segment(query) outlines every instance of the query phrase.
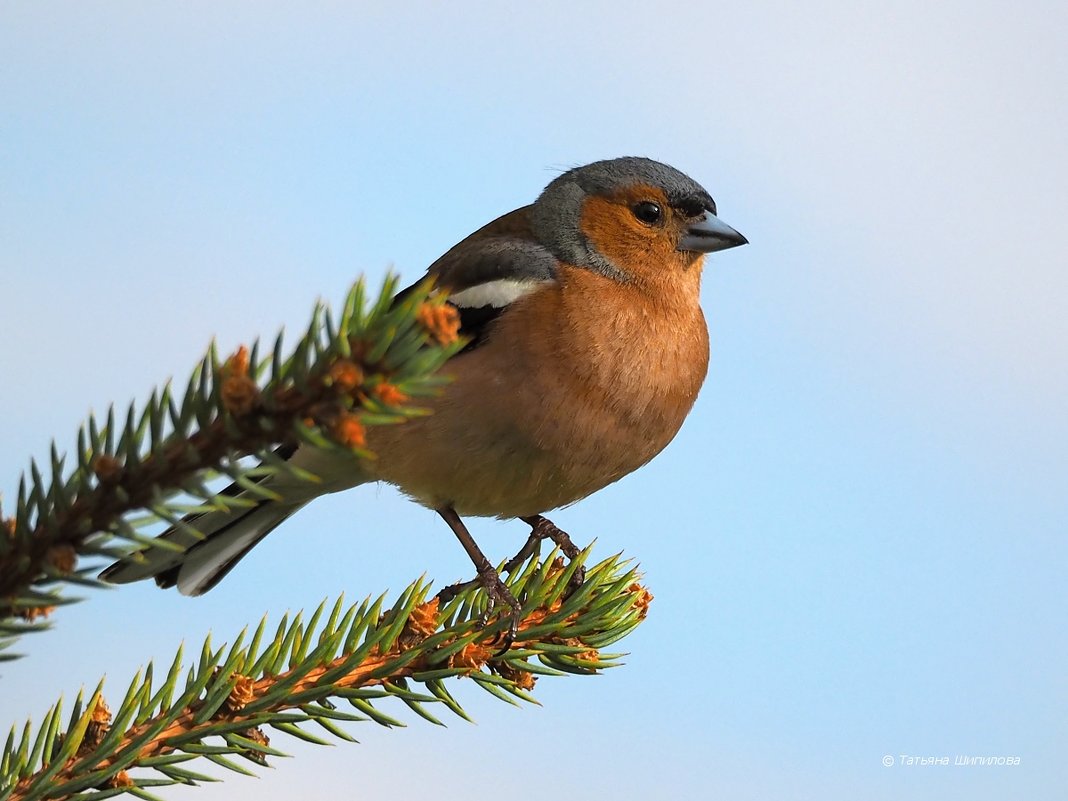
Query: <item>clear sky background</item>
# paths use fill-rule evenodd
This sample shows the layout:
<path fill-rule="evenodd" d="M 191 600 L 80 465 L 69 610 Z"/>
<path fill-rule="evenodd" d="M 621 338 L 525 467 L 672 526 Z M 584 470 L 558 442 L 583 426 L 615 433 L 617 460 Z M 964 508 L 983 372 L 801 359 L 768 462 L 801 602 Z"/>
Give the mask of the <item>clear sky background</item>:
<path fill-rule="evenodd" d="M 167 798 L 446 797 L 519 792 L 557 798 L 890 799 L 1056 799 L 1068 785 L 1068 649 L 1064 638 L 1068 459 L 1068 158 L 1065 143 L 1068 73 L 1064 3 L 647 3 L 306 3 L 293 12 L 273 3 L 4 3 L 0 8 L 0 272 L 2 487 L 10 498 L 29 456 L 45 456 L 52 436 L 68 448 L 85 412 L 141 397 L 171 374 L 183 380 L 213 335 L 224 349 L 305 321 L 317 296 L 337 303 L 360 272 L 377 282 L 391 264 L 409 280 L 457 240 L 501 213 L 529 202 L 558 171 L 595 159 L 642 154 L 674 164 L 705 185 L 751 245 L 711 257 L 702 291 L 714 351 L 708 382 L 679 438 L 648 467 L 553 518 L 577 538 L 639 559 L 656 599 L 647 622 L 625 642 L 629 664 L 600 677 L 540 681 L 541 708 L 513 709 L 460 682 L 454 690 L 479 722 L 438 729 L 410 715 L 407 730 L 357 726 L 361 744 L 319 749 L 276 736 L 295 756 L 260 778 L 161 793 Z M 367 487 L 318 502 L 278 531 L 211 595 L 191 600 L 144 585 L 98 594 L 55 615 L 55 631 L 22 640 L 30 658 L 0 668 L 0 721 L 39 718 L 53 698 L 106 675 L 114 695 L 148 657 L 168 661 L 180 640 L 226 639 L 264 613 L 311 606 L 344 590 L 353 598 L 402 587 L 425 571 L 441 584 L 471 573 L 464 554 L 437 518 L 387 488 Z M 883 767 L 883 755 L 1018 755 L 1017 767 Z M 495 559 L 514 552 L 525 526 L 476 520 L 473 531 Z"/>

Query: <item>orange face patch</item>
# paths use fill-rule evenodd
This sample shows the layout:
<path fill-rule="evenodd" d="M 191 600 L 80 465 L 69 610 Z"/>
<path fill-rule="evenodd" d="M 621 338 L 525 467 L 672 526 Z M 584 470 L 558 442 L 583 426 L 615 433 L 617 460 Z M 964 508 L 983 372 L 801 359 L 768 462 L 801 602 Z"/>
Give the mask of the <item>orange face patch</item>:
<path fill-rule="evenodd" d="M 647 185 L 634 185 L 611 197 L 591 196 L 584 202 L 580 218 L 580 231 L 600 254 L 633 278 L 655 279 L 673 268 L 684 268 L 691 265 L 695 259 L 677 251 L 678 222 L 663 191 Z M 642 222 L 634 215 L 633 207 L 644 200 L 659 204 L 664 214 L 662 222 L 650 225 Z"/>

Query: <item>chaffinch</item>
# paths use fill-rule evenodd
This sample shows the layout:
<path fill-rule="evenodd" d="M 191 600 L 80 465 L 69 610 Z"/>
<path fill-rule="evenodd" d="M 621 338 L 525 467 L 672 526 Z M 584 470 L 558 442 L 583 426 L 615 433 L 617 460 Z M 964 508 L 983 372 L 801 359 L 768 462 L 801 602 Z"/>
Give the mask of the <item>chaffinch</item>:
<path fill-rule="evenodd" d="M 152 577 L 163 587 L 177 586 L 183 594 L 198 595 L 212 588 L 265 535 L 315 497 L 372 481 L 386 481 L 443 516 L 470 555 L 493 601 L 519 607 L 465 528 L 460 515 L 520 518 L 533 527 L 525 551 L 540 537 L 553 537 L 570 556 L 578 551 L 542 514 L 582 499 L 644 465 L 674 438 L 697 397 L 708 367 L 708 335 L 698 296 L 704 254 L 745 244 L 748 240 L 716 217 L 716 204 L 705 189 L 675 168 L 644 158 L 626 157 L 592 163 L 566 172 L 551 182 L 533 204 L 503 215 L 458 243 L 427 270 L 460 313 L 462 330 L 471 343 L 446 365 L 453 380 L 428 405 L 434 413 L 393 426 L 374 426 L 367 431 L 367 446 L 379 456 L 372 465 L 306 446 L 290 448 L 292 463 L 323 478 L 316 485 L 276 476 L 270 485 L 282 500 L 259 502 L 252 508 L 191 515 L 190 522 L 207 537 L 200 542 L 174 528 L 162 534 L 188 547 L 181 555 L 152 548 L 142 560 L 115 563 L 101 577 L 117 584 Z"/>

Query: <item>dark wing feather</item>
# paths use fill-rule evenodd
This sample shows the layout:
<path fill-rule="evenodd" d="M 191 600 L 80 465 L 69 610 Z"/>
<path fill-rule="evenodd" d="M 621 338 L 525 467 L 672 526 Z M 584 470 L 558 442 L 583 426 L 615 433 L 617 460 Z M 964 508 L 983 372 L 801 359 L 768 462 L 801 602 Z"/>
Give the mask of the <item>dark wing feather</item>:
<path fill-rule="evenodd" d="M 505 215 L 477 231 L 453 247 L 431 265 L 426 274 L 437 278 L 437 285 L 450 293 L 450 302 L 459 309 L 461 318 L 461 334 L 472 338 L 465 351 L 481 343 L 496 319 L 507 307 L 509 302 L 537 285 L 556 281 L 557 259 L 533 238 L 528 219 L 528 206 Z M 397 300 L 403 299 L 419 282 L 398 293 Z"/>

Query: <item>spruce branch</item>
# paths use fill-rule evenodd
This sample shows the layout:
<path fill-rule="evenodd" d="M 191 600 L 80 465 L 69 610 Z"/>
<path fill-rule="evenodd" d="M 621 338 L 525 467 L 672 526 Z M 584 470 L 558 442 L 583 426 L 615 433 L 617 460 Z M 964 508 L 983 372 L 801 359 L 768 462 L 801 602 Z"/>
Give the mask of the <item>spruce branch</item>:
<path fill-rule="evenodd" d="M 374 303 L 366 304 L 363 280 L 353 286 L 336 321 L 325 305 L 316 305 L 308 329 L 287 354 L 281 333 L 267 352 L 256 343 L 220 360 L 213 344 L 192 373 L 183 393 L 168 384 L 153 392 L 145 405 L 131 404 L 123 416 L 110 409 L 102 421 L 92 414 L 78 432 L 71 465 L 53 442 L 48 469 L 42 471 L 34 461 L 21 479 L 13 517 L 0 516 L 0 660 L 13 658 L 8 649 L 16 636 L 46 627 L 39 619 L 59 605 L 73 601 L 58 592 L 62 585 L 98 586 L 93 569 L 78 567 L 81 556 L 124 557 L 132 547 L 180 549 L 178 544 L 143 534 L 145 526 L 163 522 L 200 537 L 181 517 L 195 508 L 245 504 L 247 500 L 217 494 L 206 485 L 213 476 L 225 475 L 251 493 L 270 494 L 258 484 L 272 474 L 287 473 L 313 482 L 317 478 L 297 470 L 274 453 L 277 448 L 304 442 L 321 448 L 344 449 L 367 459 L 372 456 L 363 449 L 365 426 L 399 422 L 423 412 L 408 402 L 432 394 L 444 379 L 434 373 L 460 346 L 457 315 L 426 284 L 395 302 L 396 279 L 388 279 Z M 247 466 L 251 456 L 260 466 Z"/>
<path fill-rule="evenodd" d="M 100 684 L 87 698 L 80 694 L 61 733 L 61 701 L 52 706 L 38 727 L 12 728 L 0 761 L 0 801 L 42 801 L 46 799 L 100 799 L 125 792 L 152 799 L 147 787 L 217 780 L 186 766 L 201 757 L 233 772 L 250 773 L 244 762 L 263 766 L 269 757 L 281 756 L 262 729 L 269 727 L 309 742 L 327 744 L 326 735 L 352 741 L 342 723 L 368 720 L 387 727 L 405 725 L 381 709 L 380 702 L 396 699 L 430 722 L 442 723 L 427 707 L 438 705 L 469 720 L 444 680 L 463 676 L 501 700 L 537 702 L 531 694 L 537 675 L 592 674 L 617 664 L 621 655 L 600 652 L 639 625 L 652 597 L 638 582 L 636 570 L 616 555 L 588 569 L 584 584 L 569 595 L 569 578 L 588 556 L 589 548 L 565 567 L 556 550 L 542 561 L 536 553 L 509 574 L 509 587 L 523 605 L 523 619 L 513 646 L 503 657 L 494 654 L 509 618 L 481 625 L 488 598 L 480 587 L 470 586 L 442 606 L 436 596 L 428 600 L 429 583 L 419 579 L 383 612 L 384 597 L 344 607 L 343 596 L 327 608 L 325 600 L 304 625 L 301 615 L 283 618 L 271 636 L 265 617 L 245 645 L 247 629 L 229 646 L 213 647 L 209 637 L 181 685 L 184 660 L 180 649 L 159 687 L 154 685 L 152 664 L 135 677 L 118 706 L 109 711 Z M 338 701 L 346 702 L 353 711 L 339 709 Z"/>

